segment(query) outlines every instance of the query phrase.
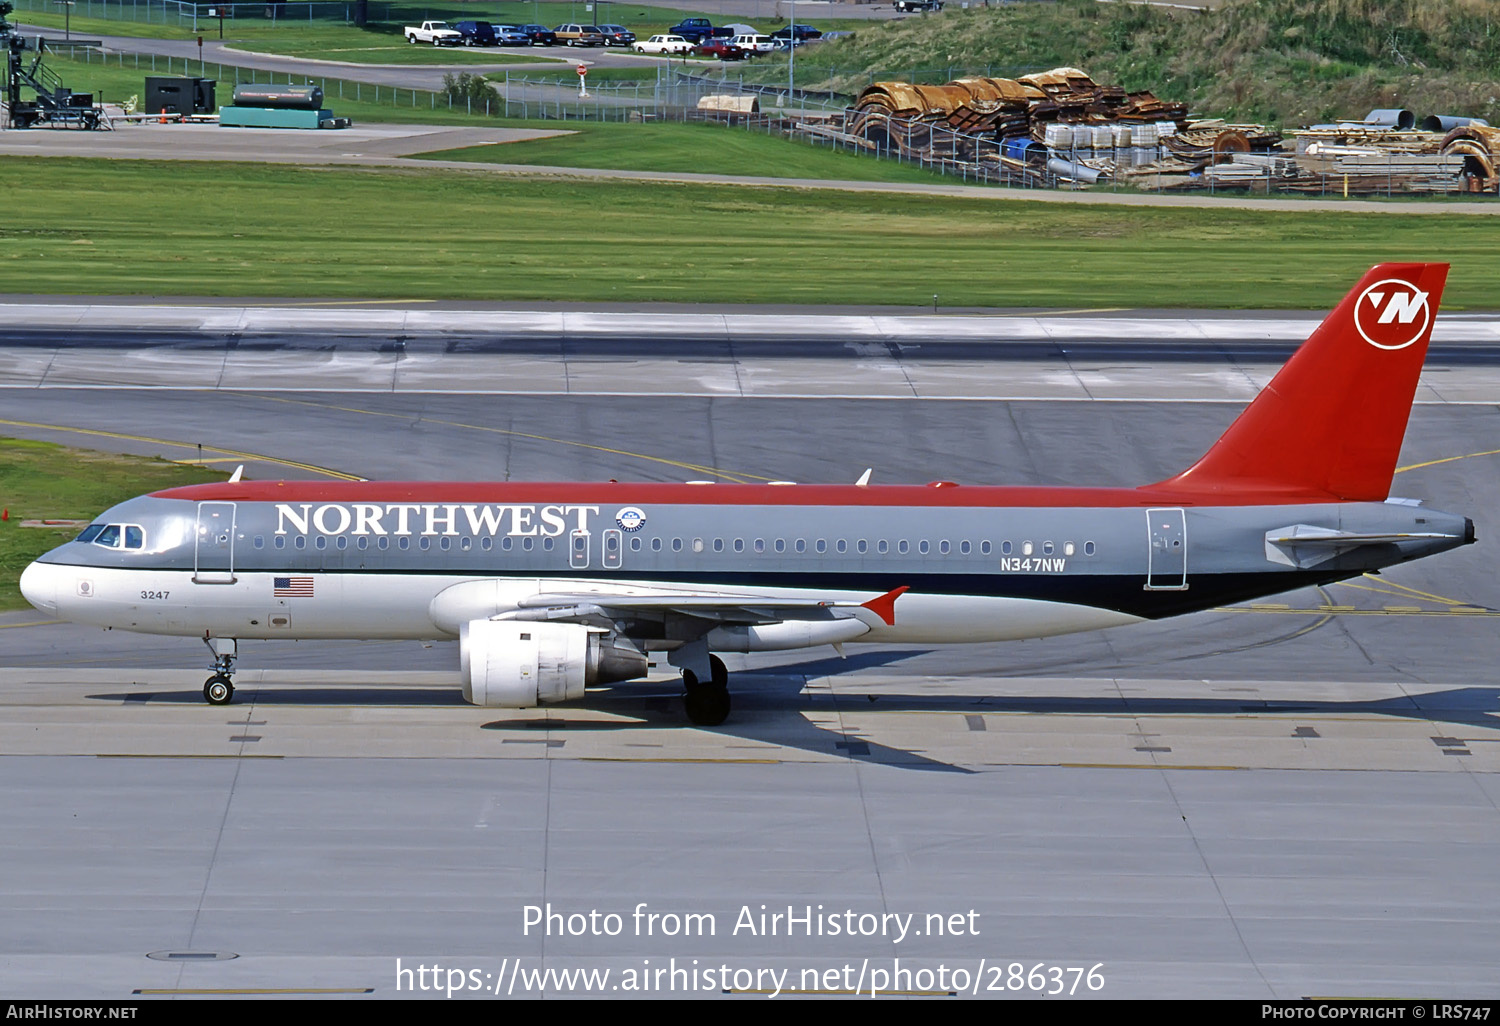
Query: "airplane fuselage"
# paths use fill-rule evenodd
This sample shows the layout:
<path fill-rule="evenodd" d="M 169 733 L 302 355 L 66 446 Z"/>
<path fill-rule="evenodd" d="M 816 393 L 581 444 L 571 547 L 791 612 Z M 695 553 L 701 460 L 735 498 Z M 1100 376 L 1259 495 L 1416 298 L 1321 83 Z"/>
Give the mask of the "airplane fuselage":
<path fill-rule="evenodd" d="M 96 523 L 121 529 L 61 546 L 27 571 L 23 587 L 34 603 L 66 619 L 149 633 L 236 638 L 456 638 L 462 623 L 503 613 L 518 598 L 554 592 L 782 598 L 802 596 L 858 602 L 904 586 L 891 623 L 877 622 L 858 641 L 940 644 L 1039 637 L 1170 616 L 1347 577 L 1451 548 L 1473 538 L 1465 518 L 1399 502 L 1196 506 L 1137 489 L 1020 489 L 952 486 L 504 485 L 258 483 L 200 486 L 135 499 L 107 511 Z M 644 631 L 652 648 L 670 648 L 674 639 Z M 1330 533 L 1364 540 L 1345 546 L 1326 540 Z M 1310 549 L 1284 540 L 1299 534 L 1315 540 Z"/>

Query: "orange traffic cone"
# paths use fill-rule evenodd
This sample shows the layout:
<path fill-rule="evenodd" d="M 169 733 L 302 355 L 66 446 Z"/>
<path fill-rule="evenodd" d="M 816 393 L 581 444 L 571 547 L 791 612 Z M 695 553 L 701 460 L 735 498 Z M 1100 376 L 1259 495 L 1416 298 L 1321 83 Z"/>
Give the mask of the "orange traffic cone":
<path fill-rule="evenodd" d="M 8 507 L 0 511 L 0 521 L 8 521 L 9 518 Z"/>

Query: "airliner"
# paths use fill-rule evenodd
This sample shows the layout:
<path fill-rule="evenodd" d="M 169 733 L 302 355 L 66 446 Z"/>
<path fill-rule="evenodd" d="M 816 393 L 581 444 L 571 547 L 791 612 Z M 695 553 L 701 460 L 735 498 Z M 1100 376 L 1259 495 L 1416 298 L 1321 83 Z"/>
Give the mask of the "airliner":
<path fill-rule="evenodd" d="M 722 654 L 866 643 L 940 644 L 1007 641 L 1122 626 L 1345 579 L 1475 542 L 1473 521 L 1388 494 L 1449 265 L 1381 264 L 1369 270 L 1201 459 L 1174 477 L 1138 488 L 977 486 L 940 480 L 924 485 L 817 484 L 507 483 L 232 481 L 164 490 L 121 503 L 23 571 L 24 597 L 47 615 L 108 628 L 202 638 L 214 656 L 205 701 L 228 704 L 240 639 L 458 639 L 462 696 L 478 706 L 520 708 L 581 699 L 589 686 L 640 679 L 660 656 L 681 672 L 686 716 L 695 725 L 720 725 L 731 710 Z"/>

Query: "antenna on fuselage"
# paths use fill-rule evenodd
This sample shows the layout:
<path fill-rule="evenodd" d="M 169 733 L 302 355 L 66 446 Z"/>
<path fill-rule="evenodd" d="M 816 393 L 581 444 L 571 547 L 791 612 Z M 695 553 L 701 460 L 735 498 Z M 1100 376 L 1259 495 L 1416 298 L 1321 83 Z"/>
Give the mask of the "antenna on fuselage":
<path fill-rule="evenodd" d="M 237 466 L 235 470 L 228 480 L 228 483 L 240 483 L 244 469 L 244 465 L 242 464 Z"/>
<path fill-rule="evenodd" d="M 868 487 L 872 476 L 873 468 L 867 468 L 855 483 L 857 487 Z"/>

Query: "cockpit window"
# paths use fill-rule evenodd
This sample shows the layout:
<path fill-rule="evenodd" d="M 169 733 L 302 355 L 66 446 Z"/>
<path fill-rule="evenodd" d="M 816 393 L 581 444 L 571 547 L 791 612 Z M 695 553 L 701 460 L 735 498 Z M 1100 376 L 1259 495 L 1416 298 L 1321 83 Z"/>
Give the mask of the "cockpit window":
<path fill-rule="evenodd" d="M 77 539 L 104 547 L 136 550 L 144 548 L 144 531 L 139 525 L 127 525 L 112 524 L 108 525 L 92 525 Z"/>

